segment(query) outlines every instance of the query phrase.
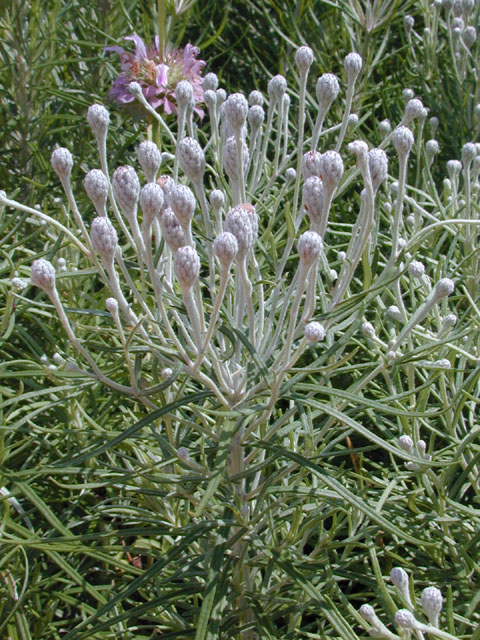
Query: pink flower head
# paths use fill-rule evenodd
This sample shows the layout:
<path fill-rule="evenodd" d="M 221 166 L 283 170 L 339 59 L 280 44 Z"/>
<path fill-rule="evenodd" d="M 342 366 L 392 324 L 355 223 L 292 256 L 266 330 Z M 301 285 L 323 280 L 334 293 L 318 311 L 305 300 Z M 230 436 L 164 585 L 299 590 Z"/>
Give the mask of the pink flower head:
<path fill-rule="evenodd" d="M 202 118 L 205 112 L 197 105 L 203 102 L 203 93 L 201 71 L 206 64 L 205 60 L 196 60 L 200 49 L 188 43 L 184 49 L 171 49 L 167 48 L 162 52 L 160 46 L 159 39 L 157 35 L 153 45 L 147 48 L 142 39 L 136 33 L 124 39 L 134 41 L 136 48 L 135 54 L 117 46 L 105 47 L 104 51 L 112 51 L 119 54 L 121 63 L 121 73 L 115 80 L 109 94 L 110 98 L 122 104 L 132 103 L 136 99 L 128 90 L 128 85 L 132 82 L 138 82 L 142 88 L 143 95 L 154 109 L 161 108 L 166 114 L 176 113 L 177 107 L 176 102 L 175 89 L 178 83 L 183 80 L 190 81 L 193 87 L 193 95 L 195 102 L 195 112 Z"/>

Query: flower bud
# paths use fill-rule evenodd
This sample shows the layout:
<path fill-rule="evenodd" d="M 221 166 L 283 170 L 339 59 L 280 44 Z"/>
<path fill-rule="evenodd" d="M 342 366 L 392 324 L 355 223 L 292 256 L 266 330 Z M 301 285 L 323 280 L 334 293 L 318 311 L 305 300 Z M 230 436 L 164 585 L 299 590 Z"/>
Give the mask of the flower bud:
<path fill-rule="evenodd" d="M 258 221 L 256 227 L 254 218 L 247 208 L 251 208 L 256 217 L 255 209 L 250 205 L 238 205 L 228 211 L 225 220 L 224 229 L 234 235 L 238 244 L 238 257 L 245 257 L 254 244 L 258 229 Z"/>
<path fill-rule="evenodd" d="M 205 168 L 205 160 L 204 153 L 197 141 L 189 137 L 185 137 L 178 143 L 179 149 L 179 158 L 182 169 L 190 180 L 193 182 L 200 180 L 202 178 Z"/>
<path fill-rule="evenodd" d="M 287 86 L 285 77 L 281 75 L 275 75 L 268 83 L 268 93 L 271 99 L 281 105 L 283 97 L 286 91 Z"/>
<path fill-rule="evenodd" d="M 230 180 L 237 180 L 240 174 L 239 168 L 237 164 L 237 146 L 235 137 L 231 135 L 225 142 L 223 149 L 223 168 Z M 243 170 L 245 175 L 248 165 L 249 155 L 248 148 L 245 142 L 241 139 Z"/>
<path fill-rule="evenodd" d="M 176 185 L 174 180 L 170 176 L 166 175 L 161 175 L 157 180 L 157 184 L 161 187 L 164 195 L 164 199 L 163 208 L 170 207 L 171 203 L 171 195 Z"/>
<path fill-rule="evenodd" d="M 112 297 L 108 297 L 105 302 L 105 306 L 106 310 L 114 316 L 118 314 L 119 305 L 117 300 Z"/>
<path fill-rule="evenodd" d="M 425 145 L 425 149 L 427 160 L 430 165 L 433 160 L 434 156 L 439 153 L 440 150 L 439 145 L 437 140 L 433 139 L 427 141 Z"/>
<path fill-rule="evenodd" d="M 458 178 L 462 168 L 461 162 L 457 160 L 453 159 L 454 160 L 449 160 L 447 163 L 447 170 L 449 177 L 452 182 L 455 182 L 456 178 Z"/>
<path fill-rule="evenodd" d="M 153 142 L 149 141 L 144 141 L 138 146 L 137 156 L 147 182 L 154 182 L 158 171 L 162 162 L 162 157 L 157 145 Z"/>
<path fill-rule="evenodd" d="M 399 567 L 396 567 L 391 570 L 390 574 L 390 578 L 392 582 L 406 602 L 411 606 L 412 605 L 409 592 L 409 579 L 408 575 L 405 570 Z"/>
<path fill-rule="evenodd" d="M 204 101 L 207 106 L 208 110 L 212 112 L 216 109 L 217 101 L 217 96 L 215 92 L 211 90 L 208 90 L 204 92 Z"/>
<path fill-rule="evenodd" d="M 462 162 L 465 167 L 472 163 L 476 155 L 476 145 L 470 142 L 463 145 L 462 150 Z"/>
<path fill-rule="evenodd" d="M 194 283 L 198 278 L 200 269 L 200 261 L 197 252 L 193 247 L 187 246 L 182 246 L 177 251 L 174 260 L 174 267 L 177 278 L 182 288 L 191 288 Z"/>
<path fill-rule="evenodd" d="M 212 72 L 208 73 L 207 73 L 203 79 L 202 85 L 204 92 L 209 90 L 214 91 L 216 91 L 218 87 L 218 78 L 216 74 Z"/>
<path fill-rule="evenodd" d="M 13 289 L 17 291 L 21 291 L 26 288 L 27 284 L 28 283 L 24 280 L 18 277 L 13 277 L 11 280 L 11 285 Z"/>
<path fill-rule="evenodd" d="M 379 124 L 379 131 L 382 136 L 382 137 L 386 137 L 391 131 L 391 124 L 389 120 L 385 119 L 386 120 L 382 120 Z"/>
<path fill-rule="evenodd" d="M 213 190 L 209 197 L 210 203 L 215 212 L 219 212 L 225 203 L 225 197 L 223 192 L 219 190 Z"/>
<path fill-rule="evenodd" d="M 425 266 L 419 261 L 414 260 L 409 264 L 408 269 L 408 274 L 414 278 L 422 278 L 425 273 Z"/>
<path fill-rule="evenodd" d="M 402 91 L 402 97 L 405 103 L 406 103 L 414 97 L 414 93 L 412 89 L 408 88 L 407 88 Z"/>
<path fill-rule="evenodd" d="M 149 182 L 141 189 L 140 196 L 140 204 L 144 217 L 143 222 L 149 228 L 155 218 L 160 216 L 164 202 L 164 193 L 161 187 L 156 182 Z"/>
<path fill-rule="evenodd" d="M 185 229 L 190 225 L 196 206 L 195 196 L 189 187 L 184 185 L 177 185 L 173 190 L 171 196 L 171 207 L 175 214 L 177 219 L 182 227 Z"/>
<path fill-rule="evenodd" d="M 333 192 L 336 188 L 343 175 L 344 167 L 340 154 L 335 151 L 327 151 L 321 155 L 319 165 L 319 174 L 323 181 L 324 185 L 329 191 Z"/>
<path fill-rule="evenodd" d="M 287 183 L 288 184 L 289 184 L 295 181 L 296 177 L 296 170 L 293 168 L 288 168 L 285 173 L 285 179 Z"/>
<path fill-rule="evenodd" d="M 223 232 L 218 235 L 214 241 L 214 251 L 216 256 L 223 267 L 228 268 L 233 261 L 238 251 L 238 245 L 236 237 L 231 232 Z"/>
<path fill-rule="evenodd" d="M 162 369 L 160 373 L 161 376 L 164 380 L 169 378 L 173 375 L 173 371 L 171 368 L 167 367 L 166 367 Z"/>
<path fill-rule="evenodd" d="M 447 314 L 443 320 L 442 325 L 442 330 L 453 328 L 456 324 L 458 320 L 457 316 L 456 315 L 452 313 L 453 314 Z"/>
<path fill-rule="evenodd" d="M 316 176 L 310 176 L 305 182 L 303 188 L 303 205 L 312 222 L 319 223 L 321 219 L 324 201 L 324 189 L 322 180 Z"/>
<path fill-rule="evenodd" d="M 97 137 L 101 137 L 105 135 L 107 131 L 110 119 L 108 110 L 102 105 L 97 104 L 93 104 L 88 108 L 87 115 L 87 121 L 93 132 Z"/>
<path fill-rule="evenodd" d="M 416 118 L 419 118 L 422 114 L 423 108 L 423 104 L 420 99 L 413 98 L 408 101 L 405 108 L 403 120 L 404 124 L 408 124 L 409 123 Z"/>
<path fill-rule="evenodd" d="M 414 451 L 414 446 L 413 441 L 411 437 L 407 435 L 402 435 L 398 440 L 399 447 L 403 450 L 411 455 L 413 455 Z"/>
<path fill-rule="evenodd" d="M 119 205 L 127 219 L 135 215 L 140 189 L 140 185 L 138 177 L 133 167 L 126 165 L 117 168 L 113 174 L 112 183 L 112 188 L 116 199 Z"/>
<path fill-rule="evenodd" d="M 297 247 L 300 259 L 307 268 L 311 266 L 320 256 L 323 249 L 323 242 L 319 234 L 313 231 L 307 231 L 302 234 L 298 240 Z"/>
<path fill-rule="evenodd" d="M 302 162 L 302 174 L 305 180 L 313 176 L 320 177 L 320 165 L 321 153 L 317 151 L 309 151 L 303 155 Z"/>
<path fill-rule="evenodd" d="M 217 102 L 218 106 L 219 106 L 225 101 L 227 96 L 226 92 L 223 88 L 219 88 L 216 90 L 216 94 Z"/>
<path fill-rule="evenodd" d="M 141 85 L 138 82 L 134 81 L 128 84 L 127 88 L 128 92 L 141 101 L 145 99 Z"/>
<path fill-rule="evenodd" d="M 99 216 L 92 221 L 90 232 L 90 236 L 93 247 L 97 251 L 105 265 L 112 265 L 117 247 L 117 234 L 112 224 L 108 218 Z"/>
<path fill-rule="evenodd" d="M 252 130 L 254 131 L 258 129 L 262 124 L 264 122 L 265 114 L 264 110 L 261 106 L 257 105 L 253 105 L 249 110 L 248 115 L 248 121 Z"/>
<path fill-rule="evenodd" d="M 32 284 L 42 289 L 46 293 L 50 295 L 55 290 L 56 284 L 56 279 L 55 270 L 52 264 L 48 261 L 42 258 L 36 260 L 32 263 L 30 279 Z"/>
<path fill-rule="evenodd" d="M 395 305 L 392 305 L 387 308 L 387 313 L 389 317 L 399 322 L 403 321 L 402 315 L 399 308 Z"/>
<path fill-rule="evenodd" d="M 452 280 L 448 278 L 442 278 L 435 286 L 434 291 L 435 297 L 438 299 L 448 296 L 454 291 L 454 284 Z"/>
<path fill-rule="evenodd" d="M 249 95 L 248 101 L 250 106 L 262 106 L 264 101 L 264 100 L 263 96 L 261 92 L 257 90 L 253 90 Z"/>
<path fill-rule="evenodd" d="M 182 108 L 186 109 L 191 102 L 194 101 L 193 86 L 191 82 L 187 80 L 182 80 L 176 85 L 175 92 L 175 96 L 178 106 Z"/>
<path fill-rule="evenodd" d="M 395 615 L 395 621 L 397 625 L 403 629 L 407 629 L 412 630 L 418 627 L 418 623 L 415 618 L 413 614 L 407 609 L 399 609 Z"/>
<path fill-rule="evenodd" d="M 334 74 L 326 73 L 321 76 L 317 81 L 316 88 L 316 94 L 320 109 L 326 113 L 339 94 L 340 88 L 338 80 Z"/>
<path fill-rule="evenodd" d="M 240 132 L 242 129 L 246 121 L 248 113 L 248 103 L 244 95 L 240 93 L 236 93 L 229 96 L 225 103 L 225 115 L 230 125 L 235 132 Z"/>
<path fill-rule="evenodd" d="M 439 589 L 433 586 L 425 588 L 422 592 L 421 599 L 422 606 L 430 624 L 433 626 L 438 627 L 438 621 L 439 615 L 442 609 L 443 601 L 442 595 Z"/>
<path fill-rule="evenodd" d="M 374 148 L 368 152 L 368 161 L 371 179 L 374 192 L 376 193 L 386 178 L 388 173 L 388 159 L 386 154 L 381 148 Z"/>
<path fill-rule="evenodd" d="M 393 145 L 399 156 L 404 156 L 408 155 L 412 147 L 414 142 L 414 138 L 413 134 L 409 128 L 405 126 L 398 126 L 393 133 Z"/>
<path fill-rule="evenodd" d="M 306 74 L 308 71 L 313 61 L 313 52 L 311 48 L 307 46 L 302 46 L 297 49 L 295 56 L 295 61 L 300 74 Z"/>
<path fill-rule="evenodd" d="M 68 181 L 71 174 L 71 170 L 73 166 L 73 160 L 72 155 L 68 149 L 64 148 L 57 148 L 52 152 L 50 160 L 51 164 L 61 181 Z"/>
<path fill-rule="evenodd" d="M 361 327 L 361 331 L 364 336 L 370 339 L 374 339 L 376 336 L 375 330 L 373 326 L 370 322 L 366 321 L 362 323 Z"/>
<path fill-rule="evenodd" d="M 168 208 L 164 210 L 161 219 L 161 225 L 164 239 L 172 251 L 175 252 L 180 248 L 187 244 L 184 232 L 172 209 Z"/>
<path fill-rule="evenodd" d="M 106 204 L 108 193 L 108 181 L 105 175 L 101 170 L 95 169 L 89 171 L 85 177 L 83 183 L 86 193 L 94 205 L 96 211 L 99 216 L 106 216 Z"/>
<path fill-rule="evenodd" d="M 318 342 L 324 339 L 326 334 L 323 326 L 318 322 L 314 321 L 309 323 L 305 326 L 304 334 L 307 341 L 313 344 Z"/>
<path fill-rule="evenodd" d="M 362 59 L 360 55 L 356 53 L 349 53 L 345 58 L 344 62 L 344 66 L 347 76 L 347 80 L 349 84 L 354 84 L 362 68 Z"/>
<path fill-rule="evenodd" d="M 404 17 L 403 24 L 404 28 L 407 35 L 412 31 L 414 24 L 414 19 L 411 15 L 407 15 Z"/>

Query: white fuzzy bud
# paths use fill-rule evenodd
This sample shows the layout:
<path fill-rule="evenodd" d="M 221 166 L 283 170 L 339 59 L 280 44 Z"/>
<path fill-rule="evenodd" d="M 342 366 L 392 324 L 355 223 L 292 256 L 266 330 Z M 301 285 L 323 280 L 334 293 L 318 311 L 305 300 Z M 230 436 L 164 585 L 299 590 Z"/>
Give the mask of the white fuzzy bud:
<path fill-rule="evenodd" d="M 223 168 L 230 180 L 237 180 L 240 174 L 239 168 L 237 162 L 237 145 L 235 136 L 230 136 L 225 142 L 223 149 Z M 242 151 L 242 157 L 244 175 L 248 166 L 249 154 L 248 147 L 245 142 L 241 139 Z"/>
<path fill-rule="evenodd" d="M 204 101 L 207 106 L 207 107 L 210 112 L 214 112 L 216 108 L 217 102 L 217 97 L 215 92 L 211 90 L 208 90 L 204 92 Z"/>
<path fill-rule="evenodd" d="M 442 325 L 442 330 L 453 328 L 456 324 L 458 320 L 457 316 L 456 315 L 452 313 L 453 314 L 447 314 L 443 320 Z"/>
<path fill-rule="evenodd" d="M 414 20 L 413 16 L 409 15 L 404 16 L 403 25 L 406 33 L 408 34 L 412 31 L 414 24 Z"/>
<path fill-rule="evenodd" d="M 406 220 L 405 221 L 407 226 L 411 228 L 414 226 L 416 221 L 415 216 L 414 214 L 409 214 L 406 218 Z"/>
<path fill-rule="evenodd" d="M 452 280 L 448 278 L 442 278 L 435 286 L 434 290 L 435 298 L 438 299 L 451 295 L 455 289 L 454 284 Z"/>
<path fill-rule="evenodd" d="M 88 172 L 84 179 L 83 183 L 86 193 L 94 205 L 96 211 L 99 216 L 106 216 L 106 204 L 108 193 L 108 181 L 104 173 L 101 170 L 93 169 Z"/>
<path fill-rule="evenodd" d="M 162 369 L 160 373 L 161 376 L 164 380 L 169 378 L 173 375 L 173 371 L 171 368 L 167 367 L 166 367 Z"/>
<path fill-rule="evenodd" d="M 329 269 L 328 273 L 330 281 L 335 281 L 338 277 L 338 273 L 335 269 L 331 268 L 332 269 Z"/>
<path fill-rule="evenodd" d="M 286 91 L 287 85 L 285 77 L 281 75 L 275 75 L 268 83 L 268 93 L 271 99 L 275 101 L 280 105 L 281 105 L 284 95 Z"/>
<path fill-rule="evenodd" d="M 219 106 L 226 100 L 227 96 L 226 92 L 223 88 L 219 88 L 216 90 L 216 94 L 217 102 L 218 106 Z"/>
<path fill-rule="evenodd" d="M 374 339 L 376 336 L 375 330 L 373 326 L 370 322 L 366 321 L 362 323 L 361 328 L 362 334 L 366 337 L 370 339 Z"/>
<path fill-rule="evenodd" d="M 423 103 L 418 98 L 413 98 L 407 102 L 405 109 L 404 114 L 403 120 L 404 124 L 408 124 L 413 120 L 420 117 L 422 114 L 423 108 Z"/>
<path fill-rule="evenodd" d="M 249 95 L 248 100 L 250 106 L 262 106 L 264 102 L 264 100 L 263 96 L 261 92 L 257 90 L 253 90 Z"/>
<path fill-rule="evenodd" d="M 26 288 L 27 284 L 26 281 L 18 277 L 13 277 L 11 280 L 11 285 L 13 289 L 17 291 L 21 291 Z"/>
<path fill-rule="evenodd" d="M 345 251 L 341 250 L 342 251 L 338 251 L 337 255 L 337 259 L 341 262 L 344 262 L 346 259 L 346 255 L 347 255 Z"/>
<path fill-rule="evenodd" d="M 311 48 L 307 46 L 302 46 L 297 49 L 295 56 L 295 61 L 300 74 L 306 74 L 308 71 L 313 61 L 313 52 Z"/>
<path fill-rule="evenodd" d="M 158 147 L 154 142 L 148 141 L 144 141 L 138 146 L 137 154 L 138 160 L 145 176 L 147 182 L 154 182 L 158 171 L 162 162 L 162 156 Z"/>
<path fill-rule="evenodd" d="M 263 107 L 259 105 L 254 105 L 249 109 L 248 116 L 248 121 L 252 130 L 257 130 L 262 124 L 264 122 L 265 114 Z"/>
<path fill-rule="evenodd" d="M 145 100 L 143 93 L 142 87 L 141 86 L 138 82 L 134 81 L 128 84 L 127 89 L 131 95 L 132 94 L 135 97 L 141 101 Z"/>
<path fill-rule="evenodd" d="M 228 211 L 225 220 L 224 229 L 234 235 L 238 244 L 238 257 L 245 257 L 254 244 L 258 230 L 258 221 L 255 222 L 256 213 L 253 205 L 238 205 Z M 249 209 L 253 210 L 253 214 L 250 210 Z"/>
<path fill-rule="evenodd" d="M 118 242 L 117 238 L 117 234 L 112 224 L 108 218 L 99 216 L 92 221 L 90 232 L 90 236 L 93 247 L 99 254 L 103 262 L 107 265 L 112 265 L 117 247 Z"/>
<path fill-rule="evenodd" d="M 186 109 L 191 102 L 194 101 L 193 86 L 191 82 L 187 80 L 182 80 L 176 85 L 175 92 L 175 96 L 178 106 L 182 108 Z"/>
<path fill-rule="evenodd" d="M 214 252 L 219 261 L 224 268 L 228 268 L 235 258 L 238 251 L 238 245 L 236 237 L 231 232 L 221 232 L 216 238 L 214 242 Z"/>
<path fill-rule="evenodd" d="M 402 435 L 398 440 L 399 447 L 403 450 L 411 455 L 413 455 L 414 451 L 414 445 L 413 441 L 411 437 L 407 435 Z"/>
<path fill-rule="evenodd" d="M 383 138 L 387 136 L 391 131 L 391 125 L 390 120 L 386 119 L 380 122 L 378 126 L 379 126 L 379 131 L 381 135 Z"/>
<path fill-rule="evenodd" d="M 461 162 L 455 159 L 447 161 L 447 170 L 449 177 L 452 182 L 456 181 L 461 171 L 462 167 Z"/>
<path fill-rule="evenodd" d="M 200 261 L 197 252 L 193 247 L 187 246 L 183 246 L 177 250 L 174 261 L 174 267 L 177 278 L 182 288 L 191 288 L 194 283 L 198 278 L 200 269 Z"/>
<path fill-rule="evenodd" d="M 55 285 L 56 278 L 55 269 L 50 262 L 42 258 L 36 260 L 32 263 L 30 280 L 32 284 L 42 289 L 45 293 L 50 294 L 55 290 L 56 283 Z"/>
<path fill-rule="evenodd" d="M 469 49 L 473 46 L 476 41 L 477 37 L 477 33 L 475 27 L 471 26 L 467 26 L 462 33 L 462 39 L 466 47 Z"/>
<path fill-rule="evenodd" d="M 324 203 L 324 189 L 322 180 L 316 176 L 310 176 L 305 182 L 303 188 L 303 205 L 312 222 L 320 222 Z"/>
<path fill-rule="evenodd" d="M 451 363 L 448 359 L 444 358 L 446 359 L 441 359 L 434 361 L 431 363 L 433 367 L 447 370 L 451 368 Z M 418 447 L 418 442 L 417 445 Z"/>
<path fill-rule="evenodd" d="M 173 190 L 171 196 L 171 207 L 175 214 L 180 224 L 184 229 L 188 227 L 193 217 L 196 206 L 195 196 L 189 187 L 184 185 L 177 185 Z"/>
<path fill-rule="evenodd" d="M 408 88 L 407 88 L 402 91 L 402 98 L 404 101 L 406 103 L 414 97 L 414 93 L 412 89 Z"/>
<path fill-rule="evenodd" d="M 359 54 L 355 53 L 350 53 L 345 57 L 344 64 L 345 72 L 346 70 L 347 80 L 349 84 L 354 84 L 362 68 L 362 58 Z"/>
<path fill-rule="evenodd" d="M 438 619 L 442 609 L 443 601 L 442 595 L 439 589 L 433 586 L 425 588 L 422 592 L 421 599 L 422 606 L 429 621 L 432 626 L 438 627 Z"/>
<path fill-rule="evenodd" d="M 462 162 L 465 167 L 472 163 L 476 155 L 476 145 L 470 142 L 463 145 L 462 150 Z"/>
<path fill-rule="evenodd" d="M 112 183 L 112 188 L 116 199 L 122 211 L 127 218 L 131 218 L 135 214 L 140 190 L 140 185 L 138 177 L 133 167 L 126 165 L 117 168 L 113 174 Z"/>
<path fill-rule="evenodd" d="M 175 252 L 180 248 L 187 244 L 184 232 L 172 209 L 168 208 L 164 210 L 161 219 L 161 225 L 164 239 L 172 251 Z"/>
<path fill-rule="evenodd" d="M 397 625 L 403 629 L 407 629 L 412 630 L 418 627 L 418 623 L 415 618 L 413 614 L 407 609 L 399 609 L 395 615 L 395 621 Z"/>
<path fill-rule="evenodd" d="M 440 150 L 439 145 L 437 140 L 433 139 L 426 141 L 425 148 L 426 156 L 429 163 L 430 165 L 433 160 L 434 156 L 439 153 Z"/>
<path fill-rule="evenodd" d="M 108 297 L 105 302 L 105 306 L 106 310 L 114 316 L 118 315 L 119 306 L 118 302 L 115 298 L 111 297 Z"/>
<path fill-rule="evenodd" d="M 240 93 L 236 93 L 229 96 L 224 105 L 224 113 L 230 125 L 235 132 L 240 132 L 242 129 L 246 121 L 248 113 L 248 102 L 244 95 Z"/>
<path fill-rule="evenodd" d="M 225 204 L 225 196 L 223 192 L 219 190 L 213 190 L 209 197 L 210 203 L 215 212 L 219 212 Z"/>
<path fill-rule="evenodd" d="M 288 185 L 294 182 L 296 178 L 296 170 L 293 168 L 288 168 L 285 173 L 285 179 Z"/>
<path fill-rule="evenodd" d="M 398 126 L 393 133 L 393 145 L 399 156 L 404 156 L 408 155 L 414 143 L 414 137 L 412 131 L 408 127 L 404 126 Z"/>
<path fill-rule="evenodd" d="M 203 79 L 202 86 L 204 91 L 209 91 L 207 90 L 216 91 L 218 87 L 218 78 L 216 74 L 212 72 L 208 73 L 207 73 Z"/>
<path fill-rule="evenodd" d="M 50 160 L 51 165 L 57 174 L 61 181 L 68 181 L 70 177 L 73 164 L 73 159 L 72 155 L 68 149 L 64 148 L 57 148 L 52 152 Z"/>
<path fill-rule="evenodd" d="M 98 137 L 102 137 L 106 134 L 109 124 L 110 119 L 108 110 L 102 105 L 97 104 L 93 104 L 88 108 L 87 115 L 87 121 L 94 134 Z"/>
<path fill-rule="evenodd" d="M 310 267 L 320 256 L 323 249 L 323 243 L 320 235 L 313 231 L 307 231 L 302 234 L 298 240 L 297 247 L 300 259 L 306 267 Z"/>
<path fill-rule="evenodd" d="M 310 177 L 315 176 L 320 177 L 320 165 L 321 153 L 313 150 L 304 154 L 302 160 L 302 174 L 304 179 L 306 180 Z"/>
<path fill-rule="evenodd" d="M 144 222 L 148 228 L 150 227 L 156 217 L 161 215 L 164 202 L 164 193 L 161 187 L 156 182 L 150 182 L 141 189 L 140 196 L 140 203 L 144 216 Z"/>
<path fill-rule="evenodd" d="M 164 195 L 164 200 L 163 209 L 170 207 L 171 199 L 171 195 L 176 185 L 174 180 L 170 176 L 166 175 L 161 175 L 157 180 L 157 184 L 161 187 Z"/>
<path fill-rule="evenodd" d="M 358 124 L 359 120 L 359 116 L 355 113 L 350 113 L 352 114 L 349 114 L 347 122 L 349 127 L 354 127 Z"/>
<path fill-rule="evenodd" d="M 319 174 L 323 181 L 325 188 L 332 192 L 336 189 L 340 180 L 343 176 L 344 168 L 343 162 L 340 154 L 335 151 L 327 151 L 320 156 L 319 166 Z"/>
<path fill-rule="evenodd" d="M 337 97 L 340 91 L 339 83 L 337 77 L 333 74 L 327 73 L 319 77 L 316 84 L 316 94 L 320 109 L 326 113 L 332 104 Z"/>
<path fill-rule="evenodd" d="M 376 615 L 372 606 L 367 604 L 365 604 L 360 607 L 359 612 L 362 617 L 368 622 L 372 625 L 373 629 L 376 630 L 382 629 L 383 625 L 382 624 Z"/>
<path fill-rule="evenodd" d="M 439 125 L 439 121 L 438 117 L 434 116 L 432 116 L 429 120 L 430 129 L 431 129 L 432 136 L 434 136 L 437 130 Z"/>
<path fill-rule="evenodd" d="M 409 579 L 408 575 L 405 570 L 399 567 L 396 567 L 391 570 L 390 575 L 390 579 L 401 595 L 407 603 L 411 606 L 411 601 L 409 591 Z"/>
<path fill-rule="evenodd" d="M 388 173 L 388 159 L 386 154 L 381 148 L 374 148 L 368 152 L 368 164 L 374 192 L 377 192 L 379 188 L 386 178 Z"/>
<path fill-rule="evenodd" d="M 399 308 L 395 305 L 392 305 L 387 308 L 387 313 L 389 317 L 399 322 L 403 321 L 402 315 Z"/>
<path fill-rule="evenodd" d="M 318 322 L 314 321 L 309 323 L 305 326 L 304 333 L 305 337 L 308 342 L 313 344 L 323 340 L 326 334 L 324 327 Z"/>
<path fill-rule="evenodd" d="M 422 278 L 425 273 L 425 266 L 419 261 L 414 260 L 409 264 L 408 269 L 408 274 L 414 278 Z"/>
<path fill-rule="evenodd" d="M 189 137 L 185 137 L 178 143 L 180 164 L 187 177 L 194 182 L 199 180 L 202 178 L 205 168 L 205 160 L 204 153 L 197 141 Z"/>

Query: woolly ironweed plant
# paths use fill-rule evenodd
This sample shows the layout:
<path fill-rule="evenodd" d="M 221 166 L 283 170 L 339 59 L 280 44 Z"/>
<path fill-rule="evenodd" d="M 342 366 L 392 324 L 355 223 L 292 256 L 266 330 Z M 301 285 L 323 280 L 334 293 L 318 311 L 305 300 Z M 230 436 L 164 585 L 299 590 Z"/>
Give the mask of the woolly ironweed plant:
<path fill-rule="evenodd" d="M 119 544 L 100 554 L 99 581 L 114 591 L 106 596 L 90 582 L 88 615 L 75 618 L 64 639 L 100 637 L 104 630 L 127 637 L 206 638 L 358 638 L 356 627 L 363 626 L 373 637 L 466 637 L 475 621 L 471 605 L 479 481 L 474 419 L 479 375 L 476 330 L 479 318 L 477 265 L 479 158 L 475 143 L 464 144 L 461 161 L 451 160 L 444 192 L 439 194 L 429 172 L 435 154 L 424 145 L 416 152 L 427 157 L 421 187 L 410 187 L 409 162 L 426 120 L 422 102 L 412 96 L 394 130 L 382 125 L 383 141 L 363 141 L 360 117 L 351 110 L 363 58 L 352 52 L 344 60 L 344 82 L 328 72 L 315 81 L 314 99 L 308 90 L 313 51 L 303 46 L 295 54 L 299 90 L 289 87 L 283 75 L 270 78 L 267 98 L 257 91 L 227 95 L 211 72 L 202 83 L 209 121 L 197 128 L 192 120 L 192 86 L 184 81 L 176 87 L 179 129 L 173 128 L 150 106 L 136 82 L 128 90 L 159 123 L 164 152 L 149 138 L 139 143 L 137 156 L 143 179 L 130 164 L 110 169 L 105 147 L 110 115 L 103 105 L 91 105 L 86 118 L 98 144 L 99 164 L 86 173 L 84 187 L 95 211 L 81 210 L 70 183 L 73 157 L 67 148 L 54 149 L 50 160 L 67 197 L 59 215 L 34 209 L 1 195 L 1 204 L 42 221 L 59 249 L 57 267 L 43 257 L 32 263 L 30 282 L 44 291 L 68 339 L 66 351 L 56 358 L 53 374 L 124 394 L 137 403 L 137 419 L 113 437 L 102 435 L 94 447 L 83 448 L 81 427 L 76 435 L 78 454 L 60 462 L 57 470 L 91 464 L 93 476 L 113 484 L 121 477 L 124 494 L 101 502 L 97 511 L 110 526 L 100 537 L 100 549 L 109 536 L 120 536 L 138 563 L 117 589 L 109 570 L 123 571 Z M 416 578 L 432 588 L 422 600 L 429 624 L 416 620 L 403 590 L 399 609 L 381 575 L 401 561 L 406 567 L 432 566 Z M 461 580 L 449 593 L 448 633 L 438 628 L 438 591 L 455 567 Z M 373 597 L 397 626 L 398 636 L 371 613 Z M 342 121 L 329 123 L 329 110 L 344 84 Z M 109 464 L 105 477 L 95 465 L 104 453 Z M 71 531 L 55 521 L 56 533 L 68 540 Z M 466 605 L 452 613 L 461 586 Z M 298 100 L 298 118 L 290 116 L 291 99 Z M 358 575 L 358 554 L 364 554 L 365 573 Z M 19 293 L 28 283 L 18 277 L 12 284 Z"/>

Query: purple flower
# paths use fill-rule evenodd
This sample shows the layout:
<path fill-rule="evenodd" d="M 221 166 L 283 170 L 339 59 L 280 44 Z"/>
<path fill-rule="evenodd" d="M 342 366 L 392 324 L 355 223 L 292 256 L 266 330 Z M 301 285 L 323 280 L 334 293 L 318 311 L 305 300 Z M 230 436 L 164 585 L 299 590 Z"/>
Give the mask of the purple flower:
<path fill-rule="evenodd" d="M 128 85 L 134 81 L 139 83 L 146 99 L 154 109 L 162 108 L 166 114 L 176 113 L 176 103 L 175 88 L 180 81 L 187 80 L 192 83 L 195 103 L 195 112 L 202 118 L 205 112 L 197 105 L 203 102 L 203 95 L 201 71 L 207 62 L 196 59 L 200 49 L 188 43 L 184 49 L 176 49 L 161 51 L 158 35 L 155 37 L 154 44 L 148 48 L 140 37 L 136 33 L 124 39 L 134 41 L 137 50 L 133 54 L 119 46 L 105 47 L 104 51 L 112 51 L 119 54 L 121 63 L 121 73 L 115 80 L 109 94 L 110 98 L 122 104 L 127 104 L 133 102 L 135 98 L 128 90 Z"/>

